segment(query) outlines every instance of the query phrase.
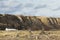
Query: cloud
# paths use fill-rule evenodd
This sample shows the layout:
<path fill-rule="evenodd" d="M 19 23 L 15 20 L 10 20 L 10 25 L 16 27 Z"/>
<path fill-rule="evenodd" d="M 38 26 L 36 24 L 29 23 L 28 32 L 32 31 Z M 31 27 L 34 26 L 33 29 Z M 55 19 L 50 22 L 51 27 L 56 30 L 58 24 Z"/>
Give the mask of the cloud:
<path fill-rule="evenodd" d="M 28 3 L 24 5 L 24 7 L 29 8 L 33 7 L 35 5 L 31 3 Z"/>
<path fill-rule="evenodd" d="M 60 15 L 60 0 L 0 0 L 0 13 L 6 13 L 11 14 L 15 14 L 19 15 L 20 14 L 30 16 L 28 15 L 35 16 L 52 16 L 56 17 L 54 16 L 59 17 Z"/>
<path fill-rule="evenodd" d="M 47 5 L 38 5 L 33 9 L 38 9 L 47 7 Z"/>

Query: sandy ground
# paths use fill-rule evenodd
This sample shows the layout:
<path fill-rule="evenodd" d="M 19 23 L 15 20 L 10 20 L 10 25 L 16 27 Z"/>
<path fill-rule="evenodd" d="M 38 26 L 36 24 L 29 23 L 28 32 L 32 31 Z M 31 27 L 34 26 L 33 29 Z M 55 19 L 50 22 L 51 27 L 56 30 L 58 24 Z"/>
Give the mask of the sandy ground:
<path fill-rule="evenodd" d="M 41 31 L 30 31 L 32 32 L 26 31 L 21 30 L 19 31 L 0 31 L 0 40 L 60 40 L 60 31 L 45 31 L 45 34 L 41 34 Z"/>

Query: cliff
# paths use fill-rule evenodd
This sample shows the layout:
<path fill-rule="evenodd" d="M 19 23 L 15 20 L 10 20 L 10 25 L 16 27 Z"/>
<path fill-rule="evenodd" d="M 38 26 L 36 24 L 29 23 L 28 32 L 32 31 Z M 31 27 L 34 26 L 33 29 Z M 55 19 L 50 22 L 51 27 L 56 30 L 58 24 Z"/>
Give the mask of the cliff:
<path fill-rule="evenodd" d="M 27 30 L 31 29 L 32 30 L 43 30 L 41 29 L 48 30 L 60 30 L 60 18 L 48 17 L 35 16 L 23 16 L 21 15 L 17 16 L 19 15 L 15 15 L 3 14 L 5 15 L 0 14 L 0 30 L 5 30 L 5 28 L 14 28 L 20 30 Z"/>

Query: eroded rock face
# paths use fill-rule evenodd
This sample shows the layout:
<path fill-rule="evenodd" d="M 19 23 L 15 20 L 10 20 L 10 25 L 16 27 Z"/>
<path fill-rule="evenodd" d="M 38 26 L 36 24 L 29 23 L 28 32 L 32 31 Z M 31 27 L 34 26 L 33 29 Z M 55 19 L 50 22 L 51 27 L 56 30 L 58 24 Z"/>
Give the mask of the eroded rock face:
<path fill-rule="evenodd" d="M 19 15 L 21 16 L 13 15 L 6 14 L 4 15 L 0 14 L 0 29 L 3 30 L 6 28 L 14 28 L 20 30 L 43 30 L 41 29 L 48 30 L 53 30 L 58 29 L 56 30 L 60 29 L 60 18 L 56 18 L 48 17 L 34 16 L 23 16 Z"/>
<path fill-rule="evenodd" d="M 6 27 L 9 28 L 16 28 L 20 26 L 19 22 L 20 24 L 20 20 L 15 16 L 13 15 L 4 14 L 6 15 L 2 16 L 4 15 L 0 16 L 0 27 L 1 29 L 5 29 Z"/>

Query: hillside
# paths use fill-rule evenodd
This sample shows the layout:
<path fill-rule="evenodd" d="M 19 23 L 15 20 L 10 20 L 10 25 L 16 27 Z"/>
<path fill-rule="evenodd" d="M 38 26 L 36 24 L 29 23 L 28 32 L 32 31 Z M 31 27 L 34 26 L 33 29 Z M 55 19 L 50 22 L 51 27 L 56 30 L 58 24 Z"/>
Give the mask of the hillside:
<path fill-rule="evenodd" d="M 60 18 L 48 17 L 35 16 L 23 16 L 21 15 L 17 16 L 19 15 L 15 15 L 3 14 L 5 15 L 0 14 L 0 30 L 5 30 L 5 28 L 14 28 L 20 30 L 31 30 L 29 29 L 34 30 L 43 30 L 41 29 L 50 30 L 59 30 L 60 28 Z"/>

